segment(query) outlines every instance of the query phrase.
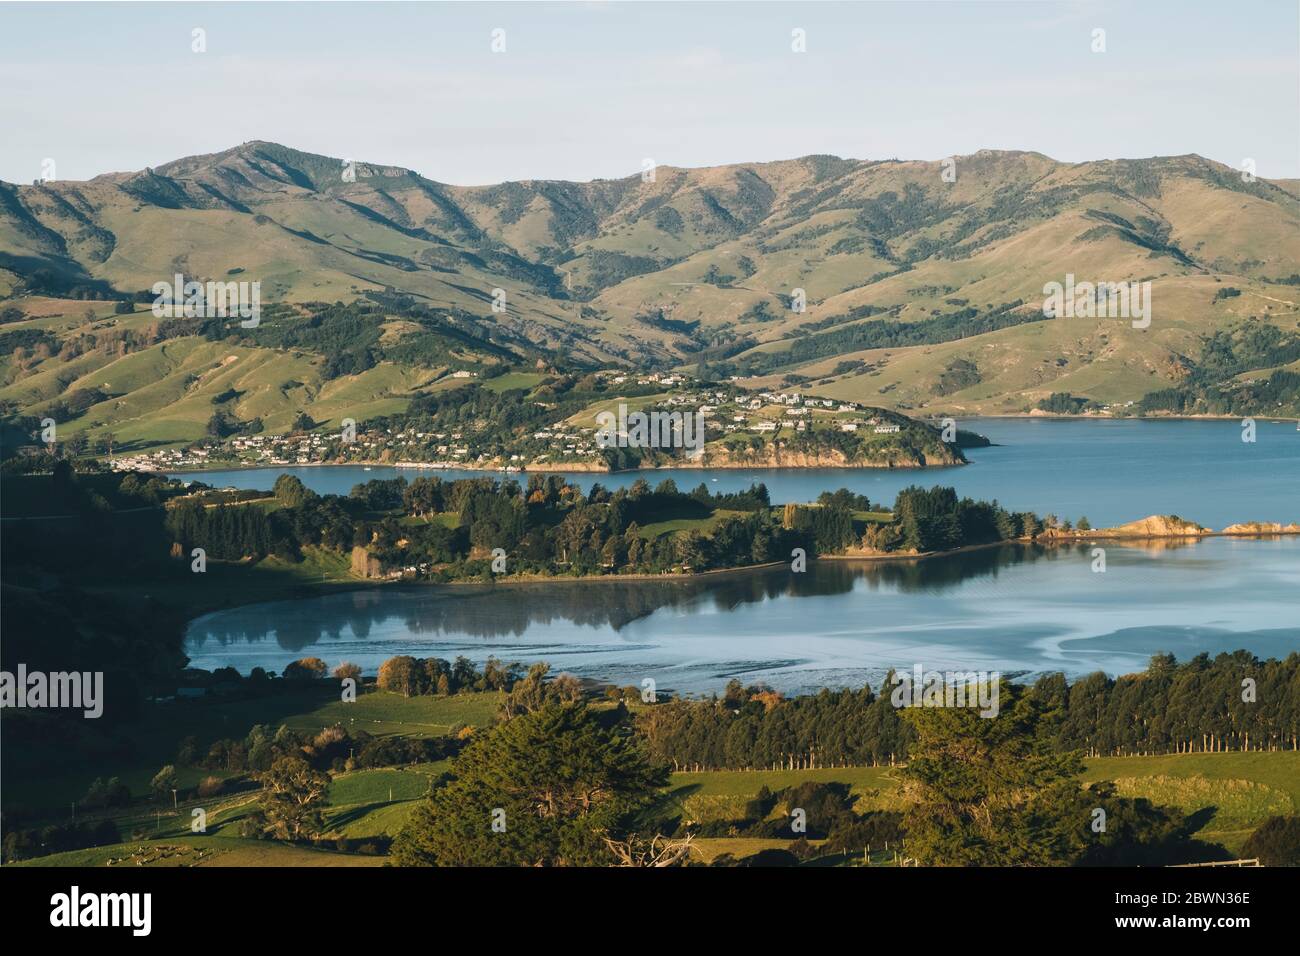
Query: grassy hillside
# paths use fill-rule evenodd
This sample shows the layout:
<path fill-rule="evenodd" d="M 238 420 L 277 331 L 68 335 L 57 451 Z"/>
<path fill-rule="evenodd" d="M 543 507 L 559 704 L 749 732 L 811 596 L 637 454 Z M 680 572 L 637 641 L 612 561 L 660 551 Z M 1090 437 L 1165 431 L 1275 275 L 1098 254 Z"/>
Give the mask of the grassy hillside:
<path fill-rule="evenodd" d="M 31 329 L 52 335 L 54 345 L 17 361 L 11 352 L 0 358 L 0 406 L 38 419 L 49 415 L 59 420 L 61 441 L 82 435 L 91 443 L 113 435 L 115 450 L 194 442 L 209 436 L 208 422 L 218 411 L 241 423 L 260 422 L 263 431 L 287 433 L 303 412 L 316 423 L 336 430 L 345 416 L 361 421 L 405 411 L 414 398 L 435 393 L 457 383 L 444 361 L 400 362 L 369 352 L 366 367 L 350 373 L 331 363 L 329 345 L 264 345 L 252 336 L 217 341 L 202 335 L 166 336 L 149 311 L 90 318 L 96 304 L 61 300 L 23 300 L 24 308 L 61 309 L 43 317 L 0 326 L 0 337 Z M 395 355 L 418 339 L 425 353 L 472 364 L 485 357 L 471 349 L 447 349 L 445 336 L 419 328 L 415 335 L 390 335 L 388 342 Z M 280 326 L 310 326 L 311 318 L 286 314 Z M 87 397 L 70 416 L 59 411 L 79 394 Z M 538 378 L 524 374 L 500 376 L 523 383 Z M 375 317 L 377 339 L 390 331 Z M 127 335 L 128 348 L 113 347 Z"/>
<path fill-rule="evenodd" d="M 1122 795 L 1137 796 L 1206 816 L 1197 838 L 1237 852 L 1255 827 L 1270 815 L 1294 813 L 1300 805 L 1300 754 L 1284 753 L 1234 753 L 1105 758 L 1088 761 L 1083 781 L 1115 780 Z M 158 835 L 121 844 L 58 854 L 14 865 L 139 865 L 162 866 L 197 865 L 244 866 L 378 865 L 383 857 L 341 853 L 240 839 L 233 825 L 247 812 L 249 796 L 232 799 L 210 817 L 211 833 L 201 836 L 187 835 L 177 820 L 165 819 Z M 683 773 L 674 774 L 666 797 L 686 819 L 701 822 L 738 818 L 763 786 L 773 791 L 807 782 L 848 784 L 858 812 L 903 809 L 896 791 L 900 780 L 895 769 L 862 767 L 823 770 Z M 401 829 L 434 778 L 451 768 L 447 761 L 404 768 L 387 768 L 336 775 L 330 789 L 326 816 L 327 834 L 357 840 L 391 836 Z M 698 840 L 694 855 L 705 863 L 726 852 L 740 859 L 763 850 L 788 847 L 788 840 L 739 837 L 715 837 Z M 873 865 L 891 865 L 891 854 L 873 847 Z"/>
<path fill-rule="evenodd" d="M 42 867 L 135 867 L 139 866 L 162 867 L 204 866 L 259 867 L 383 866 L 386 861 L 380 856 L 338 853 L 308 847 L 248 839 L 195 836 L 177 836 L 163 839 L 135 841 L 56 854 L 7 865 Z"/>
<path fill-rule="evenodd" d="M 491 724 L 500 702 L 497 695 L 489 693 L 464 694 L 447 697 L 405 697 L 384 692 L 364 693 L 353 703 L 343 705 L 334 689 L 309 688 L 300 693 L 240 700 L 186 702 L 160 707 L 130 729 L 134 747 L 130 760 L 107 754 L 102 761 L 83 761 L 76 766 L 41 758 L 33 764 L 6 763 L 5 801 L 9 806 L 62 808 L 83 795 L 95 777 L 116 775 L 138 796 L 147 794 L 149 781 L 158 768 L 174 759 L 177 742 L 190 734 L 205 740 L 225 732 L 244 734 L 254 725 L 269 724 L 311 733 L 336 724 L 377 736 L 444 736 L 463 726 L 481 727 Z M 212 771 L 181 767 L 181 786 L 192 786 Z"/>
<path fill-rule="evenodd" d="M 706 361 L 761 385 L 803 375 L 814 394 L 910 409 L 962 414 L 1026 412 L 1054 392 L 1103 404 L 1137 402 L 1150 392 L 1178 387 L 1199 362 L 1207 335 L 1242 325 L 1268 325 L 1295 336 L 1300 313 L 1300 203 L 1292 184 L 1242 180 L 1237 171 L 1194 155 L 1068 164 L 1031 152 L 984 151 L 955 158 L 955 181 L 938 162 L 847 160 L 826 156 L 698 169 L 658 168 L 653 176 L 584 183 L 533 181 L 472 188 L 446 186 L 399 168 L 359 162 L 347 177 L 343 161 L 253 141 L 217 154 L 184 158 L 155 169 L 76 182 L 0 187 L 0 296 L 9 291 L 30 320 L 0 327 L 0 333 L 41 328 L 68 334 L 40 294 L 82 299 L 134 293 L 178 272 L 204 280 L 257 279 L 265 302 L 334 302 L 396 290 L 475 329 L 521 358 L 531 350 L 581 362 L 670 365 Z M 1152 326 L 1134 330 L 1128 319 L 1042 319 L 1043 285 L 1068 275 L 1081 281 L 1152 282 Z M 339 404 L 291 354 L 239 365 L 253 393 L 246 409 L 273 421 L 314 406 L 328 420 Z M 418 387 L 431 366 L 399 359 L 400 368 L 348 386 L 348 400 L 382 413 Z M 835 335 L 814 361 L 779 358 L 794 343 L 872 322 L 910 327 L 913 339 L 878 346 Z M 107 361 L 82 356 L 62 373 L 44 369 L 0 391 L 22 407 L 54 398 L 70 373 L 93 377 Z M 194 410 L 165 378 L 140 407 L 170 398 L 181 406 L 157 426 L 167 437 L 189 434 Z M 989 331 L 955 320 L 967 316 L 997 318 Z M 399 339 L 412 328 L 396 317 L 383 334 Z M 284 381 L 302 381 L 301 394 L 273 394 Z M 807 298 L 805 310 L 790 308 L 797 289 Z M 505 292 L 504 311 L 493 309 L 495 289 Z"/>

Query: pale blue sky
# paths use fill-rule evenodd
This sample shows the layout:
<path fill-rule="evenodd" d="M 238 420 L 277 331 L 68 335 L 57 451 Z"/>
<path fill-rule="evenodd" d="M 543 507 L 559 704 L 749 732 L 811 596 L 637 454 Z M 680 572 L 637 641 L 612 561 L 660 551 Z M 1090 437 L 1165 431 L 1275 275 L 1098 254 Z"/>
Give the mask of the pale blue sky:
<path fill-rule="evenodd" d="M 697 166 L 825 153 L 858 158 L 937 158 L 988 148 L 1033 149 L 1065 161 L 1196 153 L 1236 166 L 1253 157 L 1262 177 L 1300 177 L 1300 4 L 1295 0 L 1131 0 L 1099 2 L 916 1 L 855 3 L 476 3 L 0 4 L 0 180 L 30 182 L 53 157 L 59 179 L 81 179 L 265 139 L 318 153 L 410 167 L 436 180 L 464 185 L 530 178 L 590 179 L 634 174 L 647 156 L 660 164 Z M 207 30 L 207 53 L 190 52 L 193 27 Z M 791 53 L 791 29 L 807 31 L 807 53 Z M 506 29 L 506 53 L 490 52 L 490 31 Z M 1105 28 L 1107 52 L 1091 53 L 1092 29 Z"/>

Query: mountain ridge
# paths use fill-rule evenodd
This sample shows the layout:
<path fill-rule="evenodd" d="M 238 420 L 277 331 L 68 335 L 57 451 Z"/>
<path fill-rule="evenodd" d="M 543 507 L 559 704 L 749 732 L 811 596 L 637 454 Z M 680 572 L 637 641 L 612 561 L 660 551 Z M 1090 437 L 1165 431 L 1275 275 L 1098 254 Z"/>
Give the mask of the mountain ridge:
<path fill-rule="evenodd" d="M 708 362 L 759 385 L 804 378 L 833 397 L 892 402 L 899 408 L 995 413 L 1025 412 L 1055 391 L 1099 402 L 1134 401 L 1151 390 L 1177 386 L 1215 329 L 1256 320 L 1292 329 L 1296 306 L 1288 277 L 1300 272 L 1300 185 L 1255 179 L 1198 154 L 1066 163 L 1032 150 L 983 150 L 942 160 L 857 160 L 825 155 L 697 168 L 658 166 L 651 175 L 585 181 L 521 180 L 483 186 L 450 186 L 396 165 L 327 157 L 258 139 L 214 153 L 184 157 L 144 170 L 26 186 L 0 183 L 0 294 L 79 288 L 127 295 L 178 272 L 201 279 L 261 278 L 264 301 L 329 302 L 393 291 L 580 363 L 667 367 Z M 1143 336 L 1112 320 L 1067 324 L 1035 322 L 1045 284 L 1070 274 L 1087 281 L 1152 281 L 1157 323 Z M 813 337 L 818 355 L 789 345 Z M 1001 368 L 1003 349 L 1017 351 L 1013 367 Z M 1239 294 L 1220 298 L 1218 285 Z"/>

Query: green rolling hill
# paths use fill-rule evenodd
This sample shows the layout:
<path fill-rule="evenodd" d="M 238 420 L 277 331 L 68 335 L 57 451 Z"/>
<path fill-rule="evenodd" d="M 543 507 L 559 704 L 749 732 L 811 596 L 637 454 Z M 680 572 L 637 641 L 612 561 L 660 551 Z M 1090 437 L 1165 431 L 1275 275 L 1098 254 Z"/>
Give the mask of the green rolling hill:
<path fill-rule="evenodd" d="M 699 367 L 761 387 L 796 384 L 811 394 L 924 414 L 1023 414 L 1062 392 L 1081 408 L 1109 405 L 1162 411 L 1213 412 L 1245 408 L 1300 415 L 1300 189 L 1294 181 L 1244 181 L 1238 171 L 1194 155 L 1067 164 L 1030 152 L 985 151 L 955 158 L 955 181 L 944 162 L 851 160 L 825 156 L 701 169 L 657 168 L 652 176 L 585 182 L 527 181 L 479 187 L 448 186 L 401 168 L 318 156 L 262 141 L 84 182 L 0 186 L 0 400 L 8 411 L 36 414 L 77 392 L 78 426 L 186 441 L 218 407 L 278 430 L 303 411 L 324 422 L 347 410 L 382 415 L 441 385 L 451 368 Z M 203 281 L 258 280 L 270 315 L 255 332 L 184 326 L 149 314 L 147 289 L 177 273 Z M 1151 281 L 1151 327 L 1135 330 L 1127 318 L 1042 318 L 1043 285 L 1069 274 L 1081 281 Z M 325 315 L 332 303 L 365 303 L 359 316 Z M 491 308 L 498 289 L 505 292 L 504 312 Z"/>

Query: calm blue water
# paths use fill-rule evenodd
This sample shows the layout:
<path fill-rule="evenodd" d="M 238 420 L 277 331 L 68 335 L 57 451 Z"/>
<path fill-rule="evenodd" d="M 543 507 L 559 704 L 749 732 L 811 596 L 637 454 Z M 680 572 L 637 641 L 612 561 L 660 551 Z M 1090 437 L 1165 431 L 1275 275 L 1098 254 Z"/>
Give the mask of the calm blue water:
<path fill-rule="evenodd" d="M 909 563 L 819 562 L 798 576 L 782 568 L 685 581 L 426 587 L 338 595 L 222 611 L 192 622 L 186 646 L 195 666 L 282 669 L 287 662 L 313 653 L 332 665 L 347 659 L 373 673 L 384 659 L 399 654 L 551 662 L 554 668 L 625 685 L 653 677 L 661 688 L 691 693 L 717 691 L 733 676 L 794 692 L 878 682 L 890 667 L 1034 674 L 1046 671 L 1126 673 L 1141 669 L 1157 651 L 1186 657 L 1244 648 L 1264 658 L 1300 650 L 1300 539 L 1293 538 L 1106 545 L 1107 571 L 1095 574 L 1089 546 L 1011 546 Z M 963 494 L 1069 518 L 1085 515 L 1097 526 L 1172 512 L 1215 528 L 1246 520 L 1300 521 L 1300 437 L 1293 424 L 1259 423 L 1255 444 L 1243 443 L 1238 422 L 987 419 L 962 422 L 999 445 L 970 451 L 970 466 L 916 471 L 837 470 L 677 471 L 571 476 L 584 487 L 672 478 L 685 489 L 704 481 L 714 490 L 735 490 L 763 480 L 777 502 L 812 500 L 822 491 L 845 486 L 885 503 L 908 484 L 952 484 Z M 422 473 L 408 469 L 345 467 L 286 468 L 320 493 L 345 493 L 360 480 Z M 202 479 L 219 486 L 268 489 L 282 469 L 211 472 Z M 471 472 L 426 472 L 456 479 Z"/>
<path fill-rule="evenodd" d="M 997 499 L 1007 508 L 1055 514 L 1073 520 L 1086 515 L 1094 526 L 1113 525 L 1154 514 L 1177 514 L 1213 528 L 1247 520 L 1300 521 L 1300 434 L 1293 423 L 1274 424 L 1258 419 L 1256 443 L 1242 443 L 1239 421 L 991 419 L 969 419 L 960 426 L 987 435 L 998 447 L 967 450 L 970 466 L 898 471 L 858 469 L 779 470 L 666 470 L 605 475 L 578 474 L 567 476 L 585 489 L 595 482 L 611 488 L 628 485 L 642 476 L 653 484 L 670 477 L 685 489 L 706 481 L 711 490 L 738 491 L 759 480 L 767 484 L 774 502 L 811 501 L 822 491 L 846 487 L 888 505 L 900 489 L 911 484 L 947 484 L 976 499 Z M 294 473 L 316 492 L 346 494 L 354 484 L 370 479 L 435 473 L 449 480 L 481 473 L 450 470 L 419 470 L 384 467 L 341 466 L 220 471 L 184 474 L 218 486 L 269 489 L 279 473 Z"/>
<path fill-rule="evenodd" d="M 431 586 L 351 593 L 244 607 L 211 614 L 191 622 L 186 649 L 194 666 L 281 669 L 290 661 L 311 654 L 332 665 L 350 660 L 373 674 L 384 659 L 399 654 L 549 662 L 555 669 L 629 686 L 653 677 L 660 689 L 705 693 L 720 690 L 731 677 L 767 683 L 788 693 L 814 692 L 821 687 L 877 685 L 889 667 L 949 670 L 996 670 L 1012 676 L 1050 671 L 1127 673 L 1144 668 L 1152 653 L 1169 652 L 1180 658 L 1245 648 L 1261 657 L 1279 657 L 1300 649 L 1300 537 L 1259 540 L 1214 539 L 1143 546 L 1105 544 L 1106 571 L 1096 572 L 1090 546 L 1009 546 L 908 563 L 816 562 L 802 575 L 779 569 L 667 582 L 575 582 L 487 586 Z"/>

